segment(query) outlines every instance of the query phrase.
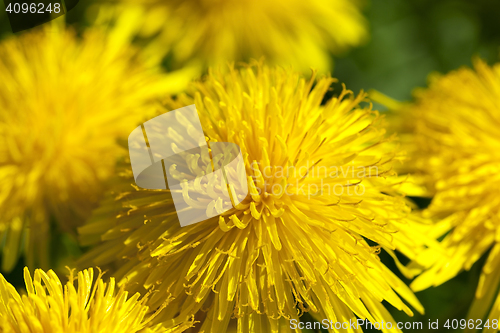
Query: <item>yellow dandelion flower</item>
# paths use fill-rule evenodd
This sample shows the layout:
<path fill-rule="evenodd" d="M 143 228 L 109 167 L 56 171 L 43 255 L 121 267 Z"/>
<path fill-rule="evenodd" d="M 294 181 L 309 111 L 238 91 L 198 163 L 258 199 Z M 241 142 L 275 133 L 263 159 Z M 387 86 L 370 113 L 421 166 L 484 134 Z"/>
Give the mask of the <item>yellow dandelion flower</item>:
<path fill-rule="evenodd" d="M 330 53 L 338 54 L 363 42 L 367 35 L 367 25 L 360 9 L 361 1 L 343 0 L 314 0 L 310 1 L 288 0 L 268 1 L 264 0 L 244 1 L 210 0 L 141 0 L 120 0 L 121 4 L 109 11 L 118 11 L 117 16 L 135 14 L 135 27 L 142 37 L 154 36 L 157 42 L 151 45 L 152 57 L 171 51 L 169 55 L 175 65 L 199 61 L 214 65 L 224 64 L 228 61 L 243 61 L 264 56 L 270 63 L 282 65 L 291 65 L 308 72 L 311 66 L 327 72 L 331 67 Z"/>
<path fill-rule="evenodd" d="M 472 319 L 482 319 L 488 314 L 489 320 L 500 319 L 500 296 L 497 292 L 500 281 L 500 183 L 496 181 L 500 170 L 500 139 L 497 128 L 500 123 L 500 64 L 490 67 L 478 58 L 474 63 L 474 69 L 462 68 L 445 75 L 433 75 L 430 80 L 429 89 L 418 90 L 414 104 L 404 107 L 402 117 L 415 125 L 406 128 L 414 173 L 420 178 L 434 197 L 425 214 L 440 221 L 431 229 L 430 234 L 436 238 L 444 237 L 442 244 L 445 250 L 445 255 L 436 255 L 430 250 L 423 254 L 420 261 L 428 270 L 417 278 L 412 285 L 415 291 L 442 284 L 464 270 L 469 270 L 478 259 L 490 251 L 482 273 L 470 314 Z"/>
<path fill-rule="evenodd" d="M 92 268 L 81 271 L 74 278 L 72 270 L 69 277 L 69 281 L 63 285 L 57 275 L 51 270 L 47 272 L 37 268 L 32 278 L 27 266 L 24 270 L 24 277 L 26 288 L 26 293 L 20 295 L 13 286 L 0 274 L 0 331 L 4 332 L 31 333 L 47 333 L 51 332 L 64 333 L 90 332 L 130 333 L 142 331 L 148 325 L 155 315 L 148 315 L 147 297 L 142 297 L 138 293 L 130 297 L 123 287 L 116 290 L 115 279 L 110 277 L 109 282 L 103 282 L 101 273 L 94 282 L 94 272 Z"/>
<path fill-rule="evenodd" d="M 46 247 L 50 241 L 48 233 L 50 220 L 55 218 L 64 230 L 72 230 L 77 222 L 87 215 L 102 189 L 102 181 L 112 174 L 116 158 L 126 154 L 125 150 L 116 143 L 117 138 L 126 138 L 129 132 L 150 112 L 152 99 L 165 91 L 163 83 L 165 79 L 158 68 L 145 66 L 138 59 L 138 52 L 127 44 L 118 31 L 87 30 L 80 39 L 71 31 L 55 23 L 5 40 L 0 43 L 0 183 L 2 187 L 0 193 L 0 249 L 3 253 L 2 268 L 6 272 L 15 265 L 20 251 L 26 251 L 28 266 L 48 267 Z"/>
<path fill-rule="evenodd" d="M 334 79 L 327 77 L 307 80 L 291 70 L 267 67 L 258 64 L 228 71 L 214 70 L 204 80 L 193 83 L 190 92 L 167 101 L 167 109 L 175 109 L 195 103 L 206 135 L 210 142 L 228 142 L 240 145 L 244 159 L 250 194 L 241 204 L 220 216 L 181 229 L 170 192 L 158 190 L 144 190 L 134 186 L 129 165 L 122 169 L 122 178 L 115 188 L 117 194 L 105 200 L 87 225 L 79 229 L 84 245 L 99 243 L 81 259 L 85 263 L 114 264 L 118 269 L 115 276 L 137 291 L 155 290 L 148 304 L 154 309 L 169 299 L 168 309 L 157 317 L 168 327 L 190 323 L 200 332 L 224 332 L 228 329 L 245 332 L 290 331 L 290 320 L 299 318 L 303 312 L 309 312 L 316 318 L 343 321 L 355 320 L 356 316 L 376 322 L 393 320 L 381 301 L 413 315 L 405 301 L 422 313 L 422 307 L 409 288 L 381 263 L 377 254 L 383 248 L 393 255 L 396 249 L 412 259 L 424 249 L 426 241 L 413 226 L 419 221 L 410 214 L 410 208 L 399 192 L 392 165 L 400 156 L 392 150 L 391 138 L 385 138 L 380 116 L 368 104 L 360 106 L 366 95 L 355 96 L 345 88 L 337 97 L 325 97 Z M 218 190 L 208 183 L 184 193 L 186 201 L 192 203 L 197 194 Z M 193 168 L 203 167 L 198 157 Z M 185 159 L 192 162 L 195 157 L 188 154 Z"/>

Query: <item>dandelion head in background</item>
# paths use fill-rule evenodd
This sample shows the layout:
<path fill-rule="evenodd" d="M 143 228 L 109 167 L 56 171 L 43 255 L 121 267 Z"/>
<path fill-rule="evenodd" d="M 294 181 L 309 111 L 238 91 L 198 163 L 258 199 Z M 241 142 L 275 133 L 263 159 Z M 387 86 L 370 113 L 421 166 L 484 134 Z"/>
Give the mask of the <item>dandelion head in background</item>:
<path fill-rule="evenodd" d="M 335 80 L 327 76 L 307 80 L 293 70 L 253 63 L 238 69 L 213 70 L 202 80 L 193 83 L 187 93 L 166 100 L 166 110 L 175 110 L 195 104 L 208 143 L 228 142 L 240 146 L 250 193 L 242 202 L 220 215 L 195 224 L 181 227 L 171 194 L 168 190 L 144 190 L 135 185 L 130 164 L 120 170 L 121 178 L 113 187 L 114 195 L 107 198 L 88 223 L 79 229 L 83 245 L 95 246 L 82 258 L 82 264 L 114 265 L 116 278 L 137 292 L 153 291 L 148 304 L 153 310 L 168 301 L 167 309 L 156 318 L 170 329 L 191 325 L 199 332 L 223 332 L 237 329 L 242 332 L 267 332 L 290 326 L 290 319 L 297 319 L 306 311 L 316 318 L 343 321 L 355 320 L 356 316 L 378 322 L 392 320 L 382 301 L 412 315 L 407 302 L 421 313 L 423 308 L 408 287 L 379 260 L 378 253 L 382 248 L 393 254 L 396 249 L 412 259 L 425 249 L 427 240 L 419 234 L 420 220 L 411 214 L 411 209 L 399 191 L 399 181 L 392 169 L 393 163 L 400 159 L 400 154 L 385 133 L 380 115 L 366 103 L 364 94 L 356 96 L 344 88 L 332 97 L 326 95 Z M 215 184 L 198 183 L 182 193 L 187 203 L 197 209 L 197 199 L 220 189 Z M 185 155 L 191 170 L 206 169 L 201 156 Z"/>
<path fill-rule="evenodd" d="M 133 17 L 133 27 L 127 27 L 128 32 L 133 30 L 142 38 L 154 37 L 155 41 L 148 46 L 151 57 L 168 54 L 168 58 L 174 67 L 187 63 L 200 62 L 206 65 L 223 65 L 228 61 L 246 61 L 253 58 L 265 57 L 269 63 L 281 65 L 291 65 L 306 73 L 313 67 L 325 72 L 332 69 L 331 54 L 337 55 L 362 43 L 367 37 L 367 23 L 361 12 L 361 1 L 343 0 L 314 0 L 310 1 L 288 0 L 268 1 L 264 0 L 244 1 L 216 0 L 145 0 L 139 1 L 121 0 L 111 2 L 117 6 L 107 6 L 101 2 L 94 9 L 101 12 L 99 21 L 116 15 L 118 21 L 123 16 Z"/>
<path fill-rule="evenodd" d="M 72 31 L 54 22 L 0 42 L 0 181 L 2 188 L 0 195 L 0 250 L 2 254 L 2 270 L 7 271 L 13 268 L 20 254 L 24 252 L 29 266 L 47 267 L 50 221 L 56 220 L 64 231 L 72 231 L 89 212 L 101 193 L 104 180 L 113 173 L 116 158 L 127 154 L 126 150 L 117 144 L 117 139 L 126 139 L 130 131 L 152 111 L 151 100 L 161 92 L 165 92 L 162 85 L 163 78 L 157 68 L 146 66 L 138 60 L 138 52 L 123 40 L 117 32 L 91 29 L 84 32 L 81 38 Z"/>
<path fill-rule="evenodd" d="M 415 125 L 407 129 L 405 144 L 410 152 L 411 166 L 409 171 L 415 174 L 433 197 L 432 201 L 424 214 L 438 221 L 428 233 L 436 239 L 443 237 L 442 244 L 446 252 L 437 256 L 431 249 L 421 255 L 420 264 L 411 264 L 412 268 L 427 269 L 411 285 L 417 291 L 446 282 L 464 270 L 469 270 L 475 262 L 489 251 L 476 293 L 476 297 L 468 316 L 474 319 L 487 317 L 491 320 L 498 320 L 500 316 L 500 296 L 497 291 L 500 281 L 500 178 L 500 137 L 497 130 L 500 125 L 500 65 L 489 66 L 481 60 L 474 59 L 474 69 L 464 67 L 444 75 L 431 75 L 428 88 L 418 90 L 415 95 L 415 101 L 401 110 L 400 117 Z"/>
<path fill-rule="evenodd" d="M 94 281 L 94 270 L 91 268 L 78 272 L 76 277 L 71 270 L 69 281 L 63 284 L 56 274 L 51 270 L 46 272 L 40 269 L 36 269 L 33 278 L 26 266 L 24 270 L 25 293 L 18 293 L 14 287 L 0 274 L 0 329 L 4 332 L 18 332 L 22 333 L 37 332 L 56 332 L 79 333 L 104 332 L 122 333 L 139 332 L 154 332 L 154 327 L 150 330 L 148 326 L 155 314 L 148 316 L 147 297 L 142 297 L 138 294 L 129 297 L 128 292 L 121 288 L 117 288 L 114 278 L 110 278 L 109 282 L 104 282 L 100 273 Z"/>

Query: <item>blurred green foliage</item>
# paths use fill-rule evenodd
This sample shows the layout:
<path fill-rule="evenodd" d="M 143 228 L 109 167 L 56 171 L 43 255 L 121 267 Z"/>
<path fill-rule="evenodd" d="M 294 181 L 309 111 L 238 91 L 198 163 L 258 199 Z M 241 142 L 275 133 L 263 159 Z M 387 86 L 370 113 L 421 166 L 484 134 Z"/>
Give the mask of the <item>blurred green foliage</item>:
<path fill-rule="evenodd" d="M 490 63 L 500 60 L 500 0 L 373 0 L 365 12 L 370 24 L 371 39 L 366 45 L 353 50 L 346 57 L 336 60 L 334 76 L 354 91 L 376 89 L 394 98 L 402 100 L 409 99 L 414 87 L 425 86 L 427 74 L 434 71 L 444 73 L 464 65 L 470 66 L 472 56 L 480 56 Z"/>
<path fill-rule="evenodd" d="M 490 63 L 498 61 L 500 54 L 500 0 L 373 0 L 366 8 L 365 13 L 370 23 L 371 39 L 363 46 L 353 50 L 342 58 L 336 59 L 333 75 L 346 84 L 348 88 L 354 91 L 376 89 L 394 98 L 401 100 L 410 99 L 412 90 L 416 87 L 425 86 L 428 74 L 435 71 L 444 73 L 464 65 L 470 66 L 472 56 L 480 56 Z M 423 321 L 425 333 L 428 320 L 439 319 L 441 323 L 448 319 L 466 319 L 467 311 L 472 301 L 484 260 L 479 260 L 469 272 L 464 272 L 454 279 L 437 288 L 432 288 L 416 294 L 426 308 L 426 314 L 409 318 L 403 313 L 388 306 L 396 321 Z M 74 238 L 53 231 L 53 254 L 59 257 L 66 256 L 77 257 L 81 251 Z M 90 1 L 82 0 L 67 16 L 67 23 L 81 27 L 86 25 L 84 12 Z M 6 276 L 7 280 L 19 287 L 23 286 L 22 271 L 24 264 L 21 259 L 14 271 Z M 2 5 L 0 3 L 0 37 L 4 38 L 11 35 L 9 23 Z M 381 260 L 396 273 L 397 269 L 390 255 L 382 253 Z M 404 281 L 409 281 L 399 274 Z"/>

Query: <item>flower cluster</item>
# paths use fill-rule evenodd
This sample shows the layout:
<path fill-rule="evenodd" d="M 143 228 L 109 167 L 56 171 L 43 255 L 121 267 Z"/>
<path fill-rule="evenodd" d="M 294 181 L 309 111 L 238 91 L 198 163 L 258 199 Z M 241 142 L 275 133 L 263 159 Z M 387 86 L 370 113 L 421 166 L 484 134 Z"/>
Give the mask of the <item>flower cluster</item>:
<path fill-rule="evenodd" d="M 425 310 L 414 293 L 446 282 L 484 257 L 483 269 L 469 317 L 495 323 L 486 329 L 496 330 L 500 314 L 500 157 L 500 63 L 492 66 L 476 58 L 473 69 L 462 68 L 445 75 L 432 74 L 428 88 L 416 90 L 414 101 L 399 103 L 378 92 L 354 94 L 330 75 L 334 58 L 367 40 L 367 23 L 361 12 L 363 0 L 108 0 L 85 4 L 80 23 L 69 28 L 60 17 L 48 24 L 0 40 L 0 267 L 10 282 L 0 273 L 0 332 L 35 333 L 165 333 L 281 333 L 318 329 L 358 331 L 373 328 L 387 331 L 422 328 L 422 322 L 395 322 L 391 314 L 398 310 L 410 317 Z M 371 100 L 385 103 L 391 111 L 385 114 L 374 110 Z M 67 280 L 59 278 L 62 266 L 79 268 L 76 277 L 72 269 Z M 419 195 L 431 199 L 429 207 L 417 206 Z M 141 174 L 133 174 L 139 154 Z M 16 274 L 24 278 L 24 288 L 16 284 Z M 408 286 L 397 274 L 415 280 Z M 104 283 L 101 267 L 112 276 Z M 148 181 L 159 186 L 142 189 Z"/>

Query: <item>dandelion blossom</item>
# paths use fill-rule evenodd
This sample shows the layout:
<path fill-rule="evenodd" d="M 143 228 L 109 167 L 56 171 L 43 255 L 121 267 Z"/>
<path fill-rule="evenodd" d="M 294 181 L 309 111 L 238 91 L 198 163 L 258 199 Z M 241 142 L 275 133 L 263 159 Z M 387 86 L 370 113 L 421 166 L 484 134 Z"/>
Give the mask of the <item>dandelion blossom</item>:
<path fill-rule="evenodd" d="M 407 128 L 413 169 L 414 174 L 423 179 L 428 191 L 435 196 L 425 213 L 430 217 L 441 220 L 431 230 L 431 235 L 436 238 L 444 236 L 442 243 L 445 250 L 445 255 L 435 255 L 430 249 L 420 260 L 428 270 L 417 278 L 412 285 L 415 291 L 442 284 L 464 270 L 469 270 L 478 259 L 490 251 L 482 272 L 469 318 L 478 319 L 487 316 L 491 320 L 500 318 L 500 295 L 497 291 L 500 282 L 500 182 L 497 178 L 500 173 L 500 137 L 497 130 L 500 125 L 500 63 L 492 67 L 480 60 L 474 60 L 474 69 L 462 68 L 445 75 L 436 75 L 431 77 L 429 88 L 417 92 L 415 102 L 406 108 L 403 117 L 414 123 L 413 127 Z"/>
<path fill-rule="evenodd" d="M 126 44 L 117 32 L 94 29 L 86 31 L 80 39 L 71 31 L 54 23 L 2 41 L 0 45 L 0 182 L 2 186 L 0 193 L 0 249 L 3 253 L 2 270 L 9 271 L 15 264 L 20 252 L 25 252 L 28 266 L 48 267 L 49 221 L 56 219 L 65 231 L 73 230 L 76 224 L 84 218 L 97 200 L 102 189 L 102 182 L 112 174 L 116 158 L 127 153 L 115 142 L 119 138 L 126 138 L 129 132 L 150 112 L 152 99 L 160 93 L 165 93 L 161 82 L 165 79 L 155 67 L 147 67 L 138 60 L 138 52 Z"/>
<path fill-rule="evenodd" d="M 24 270 L 24 277 L 26 288 L 26 294 L 19 294 L 13 286 L 0 274 L 0 328 L 1 332 L 37 333 L 50 332 L 79 333 L 104 332 L 117 333 L 130 333 L 142 331 L 150 322 L 154 315 L 148 315 L 147 298 L 138 294 L 128 297 L 128 292 L 122 288 L 116 290 L 114 277 L 107 283 L 103 282 L 101 273 L 94 283 L 94 272 L 92 268 L 81 271 L 74 278 L 72 270 L 68 282 L 63 286 L 57 275 L 51 270 L 47 272 L 37 268 L 32 278 L 27 266 Z"/>
<path fill-rule="evenodd" d="M 280 65 L 288 64 L 307 72 L 311 66 L 326 71 L 331 69 L 331 53 L 338 54 L 361 43 L 366 39 L 367 29 L 365 20 L 360 10 L 360 1 L 344 0 L 314 0 L 310 1 L 290 0 L 269 1 L 265 0 L 241 1 L 215 0 L 120 0 L 122 8 L 113 8 L 123 15 L 134 15 L 137 28 L 142 37 L 154 36 L 156 41 L 151 44 L 151 57 L 171 51 L 169 58 L 176 65 L 200 61 L 211 65 L 224 64 L 228 61 L 241 61 L 264 56 L 269 62 Z M 103 10 L 101 2 L 98 7 Z"/>
<path fill-rule="evenodd" d="M 181 229 L 169 191 L 139 189 L 134 185 L 129 165 L 122 169 L 122 178 L 115 188 L 116 194 L 104 201 L 88 224 L 79 229 L 84 245 L 99 243 L 82 258 L 83 263 L 113 264 L 119 267 L 115 275 L 136 291 L 154 290 L 148 304 L 154 309 L 169 300 L 168 309 L 157 317 L 166 327 L 191 322 L 199 332 L 223 332 L 236 329 L 240 332 L 266 332 L 289 329 L 291 319 L 297 319 L 306 311 L 316 318 L 343 321 L 355 320 L 356 316 L 376 322 L 393 320 L 381 301 L 412 315 L 407 302 L 421 313 L 422 307 L 409 288 L 379 261 L 378 253 L 382 248 L 393 254 L 396 249 L 412 259 L 425 248 L 426 241 L 413 226 L 420 222 L 410 214 L 410 208 L 399 192 L 392 165 L 400 156 L 384 133 L 381 116 L 367 105 L 361 106 L 366 95 L 355 96 L 345 88 L 337 97 L 325 97 L 334 79 L 327 77 L 307 80 L 291 70 L 253 64 L 240 69 L 214 70 L 203 80 L 193 83 L 189 92 L 167 100 L 166 107 L 171 110 L 195 103 L 208 141 L 238 143 L 244 158 L 250 193 L 243 203 L 217 217 Z M 210 184 L 200 184 L 184 194 L 191 203 L 198 193 L 218 189 Z M 194 169 L 203 166 L 200 158 L 186 156 Z M 175 143 L 182 147 L 182 139 Z"/>

